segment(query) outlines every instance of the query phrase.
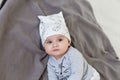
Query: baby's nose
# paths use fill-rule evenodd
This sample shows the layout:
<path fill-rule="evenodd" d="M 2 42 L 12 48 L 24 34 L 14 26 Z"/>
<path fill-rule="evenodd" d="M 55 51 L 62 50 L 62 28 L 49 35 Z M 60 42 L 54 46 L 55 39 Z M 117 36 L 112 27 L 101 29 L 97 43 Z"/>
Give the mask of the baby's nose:
<path fill-rule="evenodd" d="M 57 47 L 58 45 L 57 41 L 56 43 L 55 41 L 53 44 L 53 47 Z"/>

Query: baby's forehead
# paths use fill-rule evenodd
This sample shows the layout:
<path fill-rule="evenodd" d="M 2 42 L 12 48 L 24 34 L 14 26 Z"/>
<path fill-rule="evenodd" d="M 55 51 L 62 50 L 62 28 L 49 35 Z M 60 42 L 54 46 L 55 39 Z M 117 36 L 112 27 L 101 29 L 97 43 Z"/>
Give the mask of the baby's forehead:
<path fill-rule="evenodd" d="M 61 34 L 57 34 L 56 35 L 48 36 L 46 39 L 46 40 L 50 39 L 61 38 L 67 38 L 63 35 Z"/>

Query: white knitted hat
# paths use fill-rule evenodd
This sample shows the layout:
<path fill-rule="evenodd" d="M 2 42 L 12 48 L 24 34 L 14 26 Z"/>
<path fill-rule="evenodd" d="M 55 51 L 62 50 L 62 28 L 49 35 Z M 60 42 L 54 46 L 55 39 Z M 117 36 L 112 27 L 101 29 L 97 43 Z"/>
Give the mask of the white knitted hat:
<path fill-rule="evenodd" d="M 53 35 L 60 34 L 66 36 L 69 40 L 70 42 L 71 40 L 68 29 L 67 28 L 64 18 L 62 12 L 59 12 L 59 13 L 46 16 L 38 16 L 39 20 L 40 18 L 39 31 L 42 42 L 43 47 L 44 45 L 44 43 L 47 38 L 48 37 Z"/>

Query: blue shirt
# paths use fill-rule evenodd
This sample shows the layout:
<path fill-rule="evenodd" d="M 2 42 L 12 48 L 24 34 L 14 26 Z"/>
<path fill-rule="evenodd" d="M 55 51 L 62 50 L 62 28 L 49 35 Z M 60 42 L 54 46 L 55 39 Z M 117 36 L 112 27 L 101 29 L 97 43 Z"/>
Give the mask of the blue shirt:
<path fill-rule="evenodd" d="M 63 57 L 57 60 L 52 56 L 49 56 L 48 64 L 47 66 L 48 72 L 48 76 L 49 80 L 92 80 L 90 79 L 96 75 L 97 74 L 93 75 L 95 73 L 97 73 L 98 74 L 96 70 L 90 65 L 89 65 L 80 52 L 75 48 L 74 48 L 71 46 Z M 97 77 L 99 77 L 98 75 Z M 96 80 L 95 78 L 94 80 Z M 98 78 L 97 80 L 99 80 Z"/>

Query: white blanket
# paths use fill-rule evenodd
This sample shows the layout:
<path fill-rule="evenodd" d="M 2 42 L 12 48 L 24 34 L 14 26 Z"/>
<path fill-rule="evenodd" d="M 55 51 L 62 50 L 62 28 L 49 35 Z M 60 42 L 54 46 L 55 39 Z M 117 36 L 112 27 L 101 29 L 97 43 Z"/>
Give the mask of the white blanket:
<path fill-rule="evenodd" d="M 88 0 L 91 4 L 96 18 L 98 22 L 103 29 L 106 35 L 107 35 L 111 42 L 119 58 L 120 58 L 120 0 Z"/>
<path fill-rule="evenodd" d="M 0 5 L 2 1 L 3 0 L 0 0 Z"/>

